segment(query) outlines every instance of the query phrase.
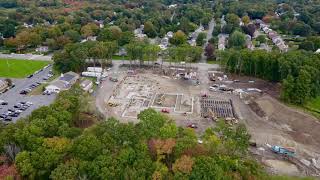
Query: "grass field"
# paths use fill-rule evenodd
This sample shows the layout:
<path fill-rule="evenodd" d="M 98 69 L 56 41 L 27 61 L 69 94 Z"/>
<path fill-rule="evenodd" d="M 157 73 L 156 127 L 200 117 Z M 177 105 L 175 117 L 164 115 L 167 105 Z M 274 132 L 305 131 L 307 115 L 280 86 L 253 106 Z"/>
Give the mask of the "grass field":
<path fill-rule="evenodd" d="M 6 59 L 0 59 L 0 77 L 17 78 L 23 78 L 31 74 L 49 64 L 49 62 L 45 61 L 40 61 L 26 60 Z"/>

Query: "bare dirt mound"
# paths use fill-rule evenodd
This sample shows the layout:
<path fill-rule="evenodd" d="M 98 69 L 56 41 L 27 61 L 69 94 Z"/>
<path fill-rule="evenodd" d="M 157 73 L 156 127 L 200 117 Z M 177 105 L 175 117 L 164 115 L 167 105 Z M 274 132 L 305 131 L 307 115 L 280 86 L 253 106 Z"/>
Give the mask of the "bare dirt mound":
<path fill-rule="evenodd" d="M 312 149 L 316 152 L 320 152 L 320 124 L 319 120 L 312 116 L 308 114 L 304 113 L 292 108 L 285 106 L 275 99 L 267 95 L 265 95 L 255 100 L 256 102 L 264 111 L 270 123 L 274 124 L 274 127 L 282 131 L 291 138 L 295 141 L 300 144 L 307 145 L 313 147 Z"/>
<path fill-rule="evenodd" d="M 252 110 L 260 117 L 265 117 L 266 115 L 266 114 L 262 108 L 261 110 L 261 107 L 254 101 L 253 101 L 249 103 L 249 106 L 251 109 Z"/>

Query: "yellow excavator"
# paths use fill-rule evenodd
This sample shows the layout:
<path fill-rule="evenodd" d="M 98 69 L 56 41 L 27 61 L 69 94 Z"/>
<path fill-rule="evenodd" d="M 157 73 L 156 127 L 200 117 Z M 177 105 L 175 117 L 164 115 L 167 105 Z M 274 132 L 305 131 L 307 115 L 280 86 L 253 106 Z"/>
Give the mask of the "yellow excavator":
<path fill-rule="evenodd" d="M 163 102 L 165 97 L 164 94 L 162 95 L 161 96 L 157 102 L 155 102 L 159 105 L 162 105 Z"/>

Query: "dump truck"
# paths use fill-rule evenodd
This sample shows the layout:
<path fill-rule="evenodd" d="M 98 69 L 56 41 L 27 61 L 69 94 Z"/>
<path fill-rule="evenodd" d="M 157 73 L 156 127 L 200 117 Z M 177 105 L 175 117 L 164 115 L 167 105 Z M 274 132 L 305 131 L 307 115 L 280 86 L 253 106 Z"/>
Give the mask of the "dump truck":
<path fill-rule="evenodd" d="M 283 155 L 290 156 L 290 157 L 295 155 L 295 152 L 293 148 L 283 147 L 275 145 L 276 146 L 272 146 L 271 149 L 274 153 L 280 154 Z"/>

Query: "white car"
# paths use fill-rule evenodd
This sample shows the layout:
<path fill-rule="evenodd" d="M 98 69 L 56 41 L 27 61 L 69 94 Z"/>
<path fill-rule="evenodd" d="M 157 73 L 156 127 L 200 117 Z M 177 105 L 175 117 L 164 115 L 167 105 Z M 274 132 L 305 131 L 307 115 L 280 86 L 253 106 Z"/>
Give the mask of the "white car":
<path fill-rule="evenodd" d="M 27 103 L 26 101 L 26 104 L 33 105 L 33 103 L 28 101 Z"/>
<path fill-rule="evenodd" d="M 217 88 L 213 86 L 210 86 L 209 89 L 211 91 L 217 91 Z"/>

